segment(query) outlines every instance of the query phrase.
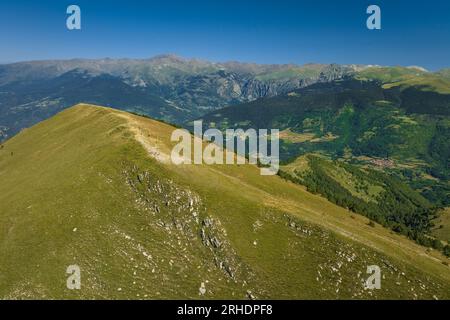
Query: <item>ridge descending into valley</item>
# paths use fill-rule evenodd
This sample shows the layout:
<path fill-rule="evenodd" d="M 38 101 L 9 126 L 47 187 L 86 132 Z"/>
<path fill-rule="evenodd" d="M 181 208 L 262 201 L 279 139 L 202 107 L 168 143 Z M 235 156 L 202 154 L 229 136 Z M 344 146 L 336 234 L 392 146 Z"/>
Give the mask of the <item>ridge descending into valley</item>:
<path fill-rule="evenodd" d="M 82 104 L 66 110 L 22 132 L 3 143 L 0 151 L 0 298 L 140 298 L 199 298 L 262 299 L 266 298 L 345 299 L 395 298 L 406 299 L 450 299 L 450 270 L 447 258 L 436 251 L 427 249 L 377 224 L 370 226 L 368 220 L 306 191 L 304 187 L 275 176 L 260 176 L 258 167 L 251 165 L 173 165 L 168 160 L 173 144 L 169 140 L 174 127 L 157 121 L 113 109 Z M 364 288 L 367 266 L 377 265 L 382 269 L 381 290 L 368 290 Z M 81 290 L 70 291 L 66 287 L 66 267 L 77 264 L 81 270 Z"/>
<path fill-rule="evenodd" d="M 200 118 L 205 128 L 214 127 L 224 131 L 230 128 L 276 128 L 280 130 L 280 155 L 284 163 L 279 174 L 287 179 L 306 186 L 309 191 L 323 195 L 331 201 L 354 212 L 363 214 L 373 220 L 426 246 L 440 250 L 450 257 L 450 247 L 446 237 L 436 236 L 435 228 L 446 229 L 446 219 L 439 218 L 450 205 L 450 80 L 427 73 L 415 74 L 411 69 L 391 68 L 369 68 L 362 71 L 354 78 L 314 84 L 287 94 L 217 110 Z M 192 122 L 185 125 L 191 128 Z"/>

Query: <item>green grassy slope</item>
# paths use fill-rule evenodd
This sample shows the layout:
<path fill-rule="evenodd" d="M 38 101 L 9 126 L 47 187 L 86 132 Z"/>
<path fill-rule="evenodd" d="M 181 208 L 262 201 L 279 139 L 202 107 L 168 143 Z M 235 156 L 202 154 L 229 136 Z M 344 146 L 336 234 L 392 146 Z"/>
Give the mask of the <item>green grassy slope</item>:
<path fill-rule="evenodd" d="M 367 167 L 351 165 L 342 160 L 332 161 L 323 156 L 308 154 L 287 165 L 283 166 L 279 174 L 289 180 L 305 185 L 310 192 L 321 194 L 330 201 L 350 210 L 364 215 L 388 228 L 405 235 L 423 245 L 441 250 L 447 254 L 450 249 L 446 244 L 434 239 L 431 231 L 435 224 L 433 220 L 438 216 L 437 210 L 429 201 L 396 178 L 385 174 L 381 171 Z"/>
<path fill-rule="evenodd" d="M 358 72 L 354 75 L 356 79 L 367 80 L 377 80 L 383 83 L 384 88 L 389 88 L 398 87 L 402 88 L 415 87 L 419 87 L 426 91 L 438 92 L 442 94 L 450 94 L 450 81 L 447 68 L 436 73 L 430 73 L 418 68 L 410 67 L 412 68 L 402 67 L 371 67 Z"/>
<path fill-rule="evenodd" d="M 433 231 L 432 233 L 435 237 L 444 241 L 448 243 L 450 243 L 450 208 L 445 208 L 439 212 L 439 216 L 438 217 L 434 222 L 435 228 L 434 226 Z"/>
<path fill-rule="evenodd" d="M 175 166 L 166 161 L 172 146 L 168 139 L 174 127 L 112 109 L 83 105 L 78 105 L 9 139 L 0 150 L 0 298 L 235 298 L 405 298 L 450 298 L 450 270 L 447 259 L 435 251 L 429 251 L 379 226 L 368 226 L 366 218 L 355 216 L 320 197 L 308 193 L 304 188 L 275 176 L 265 177 L 259 175 L 259 169 L 252 165 L 203 166 L 195 165 Z M 380 265 L 382 272 L 382 290 L 363 290 L 367 265 Z M 82 290 L 72 292 L 66 288 L 66 267 L 74 264 L 81 266 Z M 206 291 L 204 295 L 198 294 L 203 282 Z"/>

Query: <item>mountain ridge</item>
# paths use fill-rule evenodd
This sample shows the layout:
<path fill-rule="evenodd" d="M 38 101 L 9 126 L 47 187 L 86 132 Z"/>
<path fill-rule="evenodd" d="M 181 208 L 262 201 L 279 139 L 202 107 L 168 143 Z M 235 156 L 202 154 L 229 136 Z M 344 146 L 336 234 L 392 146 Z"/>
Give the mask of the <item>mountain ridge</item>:
<path fill-rule="evenodd" d="M 113 109 L 78 104 L 6 141 L 0 152 L 0 236 L 4 239 L 0 251 L 7 258 L 0 261 L 0 296 L 4 298 L 137 298 L 232 298 L 236 299 L 271 298 L 351 298 L 358 299 L 381 298 L 449 298 L 450 273 L 442 255 L 425 249 L 379 226 L 368 226 L 366 218 L 352 215 L 322 198 L 308 193 L 304 188 L 276 177 L 261 177 L 257 167 L 252 165 L 196 166 L 175 166 L 161 161 L 139 143 L 136 133 L 158 152 L 169 153 L 173 144 L 169 140 L 173 126 Z M 82 274 L 82 290 L 76 292 L 65 289 L 66 266 L 79 264 Z M 378 264 L 382 269 L 382 290 L 364 290 L 367 265 Z"/>

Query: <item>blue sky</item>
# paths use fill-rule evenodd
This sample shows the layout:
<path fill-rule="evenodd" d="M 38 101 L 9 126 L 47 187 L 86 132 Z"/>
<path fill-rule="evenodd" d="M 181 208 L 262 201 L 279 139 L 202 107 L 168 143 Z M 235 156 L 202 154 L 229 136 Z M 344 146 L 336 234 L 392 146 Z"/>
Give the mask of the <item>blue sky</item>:
<path fill-rule="evenodd" d="M 49 59 L 121 57 L 134 58 L 145 58 L 164 53 L 174 53 L 188 58 L 193 57 L 216 61 L 227 61 L 232 60 L 263 63 L 351 63 L 393 65 L 420 65 L 432 70 L 450 66 L 450 1 L 445 0 L 411 1 L 402 0 L 372 1 L 343 0 L 339 1 L 247 0 L 183 0 L 148 1 L 128 0 L 72 0 L 10 1 L 2 0 L 0 4 L 0 62 Z M 82 31 L 69 31 L 66 27 L 66 7 L 71 4 L 80 5 L 82 13 Z M 371 4 L 380 5 L 382 12 L 382 30 L 367 30 L 366 25 L 366 7 Z"/>

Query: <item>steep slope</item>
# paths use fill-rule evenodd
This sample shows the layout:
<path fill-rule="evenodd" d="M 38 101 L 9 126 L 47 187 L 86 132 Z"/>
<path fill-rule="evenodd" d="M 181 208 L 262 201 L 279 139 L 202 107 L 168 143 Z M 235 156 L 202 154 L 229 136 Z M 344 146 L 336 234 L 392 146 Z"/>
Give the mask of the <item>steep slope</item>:
<path fill-rule="evenodd" d="M 169 139 L 174 128 L 165 124 L 112 109 L 82 105 L 63 111 L 52 118 L 20 133 L 0 146 L 0 298 L 338 298 L 450 298 L 450 271 L 447 259 L 436 252 L 427 250 L 379 226 L 368 226 L 366 218 L 352 215 L 347 211 L 307 192 L 301 187 L 275 176 L 259 176 L 259 169 L 251 165 L 228 165 L 220 166 L 190 165 L 175 166 L 170 163 L 169 156 L 172 145 Z M 379 265 L 382 272 L 382 290 L 365 290 L 363 283 L 368 265 Z M 81 269 L 81 290 L 70 291 L 66 287 L 66 267 L 77 264 Z"/>

